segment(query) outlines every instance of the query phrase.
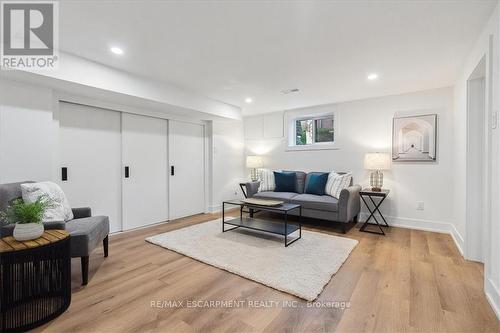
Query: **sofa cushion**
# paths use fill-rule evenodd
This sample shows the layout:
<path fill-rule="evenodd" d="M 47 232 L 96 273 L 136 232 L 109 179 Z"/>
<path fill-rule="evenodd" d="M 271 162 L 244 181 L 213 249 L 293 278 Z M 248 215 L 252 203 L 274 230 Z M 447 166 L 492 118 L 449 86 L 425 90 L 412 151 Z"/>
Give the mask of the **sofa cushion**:
<path fill-rule="evenodd" d="M 284 170 L 282 171 L 289 172 L 295 172 L 296 176 L 296 187 L 294 192 L 301 194 L 304 193 L 306 174 L 305 172 L 299 171 L 292 171 Z"/>
<path fill-rule="evenodd" d="M 340 198 L 340 194 L 342 190 L 349 187 L 352 183 L 352 174 L 350 173 L 340 174 L 342 173 L 331 172 L 328 177 L 328 180 L 325 189 L 325 193 L 331 196 L 336 198 Z"/>
<path fill-rule="evenodd" d="M 307 174 L 304 192 L 308 194 L 323 195 L 325 194 L 325 186 L 327 182 L 329 173 L 319 172 L 312 172 Z"/>
<path fill-rule="evenodd" d="M 259 187 L 259 191 L 274 191 L 275 187 L 274 171 L 267 169 L 259 169 L 258 172 L 259 179 L 260 183 Z"/>
<path fill-rule="evenodd" d="M 93 249 L 109 234 L 109 220 L 107 216 L 94 216 L 86 218 L 76 219 L 66 222 L 66 231 L 70 232 L 71 242 L 71 256 L 74 257 L 88 256 Z"/>
<path fill-rule="evenodd" d="M 296 176 L 295 172 L 279 172 L 275 171 L 274 173 L 275 183 L 275 187 L 274 191 L 277 192 L 294 192 L 296 188 Z"/>
<path fill-rule="evenodd" d="M 282 200 L 288 203 L 290 199 L 298 195 L 296 194 L 298 193 L 290 192 L 280 192 L 266 191 L 262 191 L 264 192 L 259 192 L 254 195 L 253 198 L 267 199 L 278 200 Z"/>
<path fill-rule="evenodd" d="M 300 194 L 293 197 L 290 201 L 291 203 L 300 204 L 303 208 L 307 209 L 311 209 L 327 211 L 336 212 L 338 211 L 338 200 L 328 195 L 322 195 L 304 194 Z"/>

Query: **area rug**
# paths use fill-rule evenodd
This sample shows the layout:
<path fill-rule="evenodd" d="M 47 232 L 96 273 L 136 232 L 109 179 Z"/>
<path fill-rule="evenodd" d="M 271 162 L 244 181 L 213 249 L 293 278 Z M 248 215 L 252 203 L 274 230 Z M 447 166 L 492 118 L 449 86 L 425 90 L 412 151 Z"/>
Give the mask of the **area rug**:
<path fill-rule="evenodd" d="M 146 241 L 252 280 L 273 288 L 299 297 L 309 301 L 315 300 L 332 277 L 346 260 L 358 241 L 352 239 L 302 230 L 302 238 L 287 247 L 284 246 L 284 238 L 276 235 L 241 228 L 223 233 L 220 219 L 149 237 Z"/>

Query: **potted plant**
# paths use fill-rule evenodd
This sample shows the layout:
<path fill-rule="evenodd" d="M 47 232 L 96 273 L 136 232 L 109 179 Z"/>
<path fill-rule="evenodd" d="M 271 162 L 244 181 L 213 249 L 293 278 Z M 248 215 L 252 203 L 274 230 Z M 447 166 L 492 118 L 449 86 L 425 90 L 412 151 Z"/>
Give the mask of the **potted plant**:
<path fill-rule="evenodd" d="M 0 219 L 1 219 L 9 223 L 15 223 L 13 234 L 13 236 L 16 240 L 21 241 L 30 240 L 38 238 L 44 233 L 44 227 L 42 222 L 45 213 L 48 208 L 52 207 L 52 201 L 46 196 L 40 196 L 35 202 L 29 203 L 25 202 L 21 199 L 15 199 L 5 212 L 0 212 Z"/>

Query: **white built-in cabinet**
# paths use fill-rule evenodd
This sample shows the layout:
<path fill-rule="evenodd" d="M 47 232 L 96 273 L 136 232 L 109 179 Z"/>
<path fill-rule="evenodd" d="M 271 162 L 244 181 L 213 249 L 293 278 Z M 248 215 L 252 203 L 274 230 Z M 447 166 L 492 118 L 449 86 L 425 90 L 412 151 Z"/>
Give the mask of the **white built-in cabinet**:
<path fill-rule="evenodd" d="M 122 113 L 122 159 L 123 163 L 122 170 L 122 199 L 123 211 L 122 226 L 123 230 L 127 230 L 168 220 L 168 188 L 167 183 L 168 179 L 167 130 L 167 120 L 132 114 Z"/>
<path fill-rule="evenodd" d="M 84 105 L 60 102 L 58 115 L 59 121 L 59 148 L 60 177 L 58 181 L 73 207 L 88 206 L 92 208 L 93 215 L 109 215 L 111 232 L 133 229 L 168 220 L 205 212 L 205 173 L 204 128 L 202 124 L 176 121 L 126 113 Z"/>
<path fill-rule="evenodd" d="M 122 199 L 121 160 L 121 113 L 87 106 L 67 103 L 59 103 L 59 157 L 61 165 L 61 177 L 63 168 L 66 168 L 67 174 L 66 180 L 59 179 L 59 183 L 67 196 L 72 207 L 91 207 L 93 215 L 108 215 L 110 220 L 110 228 L 112 232 L 122 230 L 122 210 L 121 203 Z"/>
<path fill-rule="evenodd" d="M 171 203 L 170 210 L 170 215 L 172 219 L 202 213 L 204 212 L 205 193 L 204 172 L 204 130 L 202 125 L 178 121 L 169 121 L 169 149 L 170 171 L 170 179 L 169 194 Z"/>

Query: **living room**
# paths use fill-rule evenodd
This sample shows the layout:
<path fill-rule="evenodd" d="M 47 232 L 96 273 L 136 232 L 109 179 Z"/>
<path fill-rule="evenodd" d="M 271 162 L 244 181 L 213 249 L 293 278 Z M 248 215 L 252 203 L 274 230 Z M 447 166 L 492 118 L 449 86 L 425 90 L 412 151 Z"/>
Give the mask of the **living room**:
<path fill-rule="evenodd" d="M 30 331 L 43 332 L 283 332 L 500 332 L 500 200 L 499 185 L 500 141 L 498 132 L 500 41 L 500 10 L 499 1 L 442 1 L 98 1 L 1 1 L 0 125 L 0 326 L 2 332 Z"/>

